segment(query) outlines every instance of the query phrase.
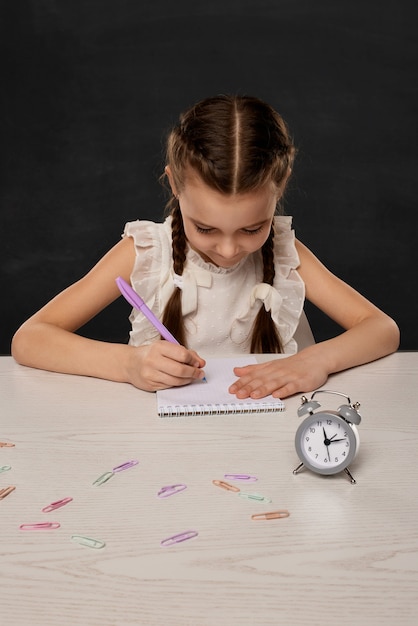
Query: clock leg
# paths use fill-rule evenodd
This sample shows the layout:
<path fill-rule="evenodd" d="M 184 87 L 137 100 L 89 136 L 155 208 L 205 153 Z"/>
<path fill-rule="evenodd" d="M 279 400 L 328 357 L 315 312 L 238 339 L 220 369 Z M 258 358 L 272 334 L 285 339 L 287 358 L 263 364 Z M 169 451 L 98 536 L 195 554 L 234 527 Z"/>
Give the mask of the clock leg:
<path fill-rule="evenodd" d="M 356 484 L 356 481 L 350 472 L 348 468 L 345 468 L 344 470 L 345 472 L 349 477 L 352 484 Z"/>
<path fill-rule="evenodd" d="M 296 475 L 301 468 L 302 468 L 304 464 L 303 463 L 299 463 L 301 464 L 296 468 L 293 470 L 293 474 Z"/>

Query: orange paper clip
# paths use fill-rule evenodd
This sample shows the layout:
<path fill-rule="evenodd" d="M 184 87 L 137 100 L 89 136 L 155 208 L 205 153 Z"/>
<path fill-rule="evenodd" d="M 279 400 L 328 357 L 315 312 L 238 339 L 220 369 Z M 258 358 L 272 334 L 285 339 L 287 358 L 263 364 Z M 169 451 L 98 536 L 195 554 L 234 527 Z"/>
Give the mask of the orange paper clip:
<path fill-rule="evenodd" d="M 16 487 L 14 486 L 10 486 L 2 489 L 0 489 L 0 500 L 4 499 L 4 498 L 16 489 Z"/>
<path fill-rule="evenodd" d="M 290 515 L 288 511 L 286 510 L 277 510 L 279 511 L 268 512 L 257 514 L 252 515 L 250 519 L 257 520 L 262 520 L 279 519 L 288 517 Z"/>
<path fill-rule="evenodd" d="M 0 442 L 0 447 L 15 447 L 15 444 L 8 442 Z"/>
<path fill-rule="evenodd" d="M 213 484 L 222 488 L 228 491 L 237 492 L 241 491 L 240 490 L 239 488 L 224 481 L 220 480 L 212 480 Z"/>

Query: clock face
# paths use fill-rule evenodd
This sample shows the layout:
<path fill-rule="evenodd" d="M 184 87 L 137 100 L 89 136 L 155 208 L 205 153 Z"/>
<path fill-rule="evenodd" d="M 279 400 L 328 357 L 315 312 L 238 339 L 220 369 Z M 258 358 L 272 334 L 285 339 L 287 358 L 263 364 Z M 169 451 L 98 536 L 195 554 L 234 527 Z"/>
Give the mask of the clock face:
<path fill-rule="evenodd" d="M 299 457 L 303 464 L 313 471 L 322 474 L 336 474 L 346 468 L 353 459 L 357 451 L 359 442 L 356 426 L 348 423 L 338 415 L 331 412 L 320 412 L 308 416 L 300 425 L 296 433 L 295 446 Z"/>

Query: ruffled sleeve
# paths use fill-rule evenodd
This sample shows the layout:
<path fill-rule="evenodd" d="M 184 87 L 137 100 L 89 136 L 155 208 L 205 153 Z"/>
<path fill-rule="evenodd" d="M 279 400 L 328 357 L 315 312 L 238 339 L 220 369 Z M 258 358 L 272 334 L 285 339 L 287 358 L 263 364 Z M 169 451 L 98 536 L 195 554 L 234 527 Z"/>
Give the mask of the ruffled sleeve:
<path fill-rule="evenodd" d="M 158 318 L 161 316 L 165 303 L 161 302 L 161 285 L 168 281 L 170 274 L 171 259 L 169 253 L 171 246 L 171 228 L 165 223 L 156 223 L 144 220 L 138 220 L 127 223 L 122 236 L 128 236 L 133 238 L 136 254 L 135 263 L 130 277 L 133 288 L 140 294 L 142 299 Z M 159 338 L 159 333 L 143 315 L 134 309 L 129 317 L 132 327 L 130 338 L 130 343 L 134 345 L 150 344 Z"/>

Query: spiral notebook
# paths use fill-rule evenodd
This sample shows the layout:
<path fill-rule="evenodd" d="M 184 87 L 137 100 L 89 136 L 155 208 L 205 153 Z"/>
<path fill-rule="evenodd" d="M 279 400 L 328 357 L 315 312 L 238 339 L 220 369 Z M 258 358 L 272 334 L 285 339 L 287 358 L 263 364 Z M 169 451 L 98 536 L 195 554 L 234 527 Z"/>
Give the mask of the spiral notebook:
<path fill-rule="evenodd" d="M 259 399 L 253 399 L 249 398 L 241 400 L 228 392 L 228 388 L 237 378 L 233 371 L 233 367 L 256 364 L 257 360 L 252 356 L 208 359 L 204 369 L 207 382 L 197 381 L 185 386 L 156 391 L 158 414 L 161 417 L 192 416 L 205 415 L 257 413 L 284 411 L 285 406 L 282 400 L 271 396 Z"/>

